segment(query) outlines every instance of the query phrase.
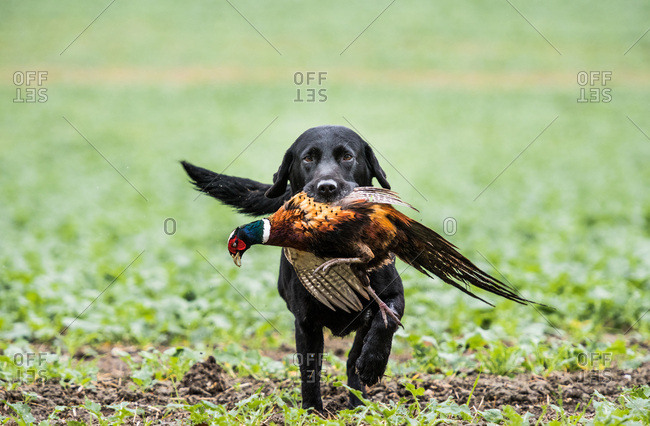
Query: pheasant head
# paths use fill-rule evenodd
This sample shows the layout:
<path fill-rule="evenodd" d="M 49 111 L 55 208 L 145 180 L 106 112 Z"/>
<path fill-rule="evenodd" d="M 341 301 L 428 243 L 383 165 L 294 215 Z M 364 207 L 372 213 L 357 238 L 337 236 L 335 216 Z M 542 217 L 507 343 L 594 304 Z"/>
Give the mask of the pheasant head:
<path fill-rule="evenodd" d="M 266 243 L 269 239 L 271 226 L 268 219 L 262 219 L 236 228 L 230 235 L 228 239 L 228 249 L 235 263 L 238 267 L 241 266 L 241 258 L 244 252 L 253 245 Z"/>

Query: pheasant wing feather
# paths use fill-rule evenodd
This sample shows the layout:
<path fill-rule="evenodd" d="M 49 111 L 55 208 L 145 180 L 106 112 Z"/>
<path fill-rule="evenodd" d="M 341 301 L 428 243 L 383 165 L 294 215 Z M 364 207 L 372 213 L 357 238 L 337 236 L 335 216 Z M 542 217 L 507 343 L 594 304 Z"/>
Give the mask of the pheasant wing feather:
<path fill-rule="evenodd" d="M 345 206 L 355 202 L 364 202 L 376 204 L 383 204 L 403 206 L 410 208 L 416 211 L 420 211 L 408 203 L 402 200 L 396 192 L 384 188 L 368 187 L 355 187 L 352 192 L 338 202 L 338 205 Z"/>
<path fill-rule="evenodd" d="M 341 309 L 347 312 L 354 311 L 361 311 L 363 307 L 357 293 L 369 300 L 369 296 L 358 279 L 347 264 L 341 264 L 331 267 L 326 274 L 314 273 L 315 269 L 329 259 L 316 256 L 312 253 L 284 247 L 285 255 L 294 268 L 303 286 L 319 301 L 332 310 Z"/>

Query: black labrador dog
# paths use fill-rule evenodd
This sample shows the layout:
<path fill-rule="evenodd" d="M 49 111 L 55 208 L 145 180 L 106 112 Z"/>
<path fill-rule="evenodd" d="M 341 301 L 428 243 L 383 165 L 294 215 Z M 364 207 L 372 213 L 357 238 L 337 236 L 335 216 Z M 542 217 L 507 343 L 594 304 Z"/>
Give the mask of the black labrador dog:
<path fill-rule="evenodd" d="M 383 188 L 391 188 L 371 148 L 357 133 L 343 126 L 320 126 L 304 131 L 286 152 L 278 171 L 273 177 L 273 186 L 248 179 L 220 174 L 183 162 L 183 166 L 197 188 L 244 213 L 255 216 L 273 213 L 294 194 L 303 191 L 321 202 L 330 202 L 345 197 L 355 186 L 370 186 L 374 177 Z M 367 301 L 362 312 L 333 311 L 315 299 L 301 284 L 292 266 L 283 254 L 281 258 L 278 285 L 279 293 L 295 317 L 295 338 L 302 383 L 302 407 L 323 410 L 320 388 L 320 377 L 324 346 L 323 327 L 329 328 L 335 336 L 344 336 L 355 330 L 356 334 L 347 362 L 348 385 L 366 395 L 365 386 L 377 383 L 384 374 L 391 349 L 393 335 L 399 325 L 391 318 L 386 328 L 376 303 Z M 393 263 L 369 274 L 371 286 L 381 299 L 402 318 L 405 305 L 402 282 Z M 360 405 L 361 401 L 350 392 L 350 406 Z"/>

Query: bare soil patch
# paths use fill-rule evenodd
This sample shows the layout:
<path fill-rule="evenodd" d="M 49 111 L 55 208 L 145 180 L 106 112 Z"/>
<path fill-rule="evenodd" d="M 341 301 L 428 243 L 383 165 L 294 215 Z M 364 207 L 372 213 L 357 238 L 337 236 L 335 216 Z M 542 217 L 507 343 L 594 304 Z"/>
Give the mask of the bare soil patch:
<path fill-rule="evenodd" d="M 25 391 L 39 395 L 28 402 L 36 421 L 46 419 L 56 406 L 78 406 L 83 404 L 86 398 L 106 406 L 126 401 L 144 410 L 147 420 L 163 419 L 170 421 L 184 418 L 189 415 L 181 410 L 172 412 L 165 408 L 168 404 L 177 403 L 195 404 L 202 400 L 225 405 L 229 409 L 261 388 L 264 395 L 276 392 L 279 388 L 300 387 L 297 377 L 280 380 L 231 377 L 211 356 L 204 361 L 196 363 L 178 383 L 160 382 L 145 391 L 134 385 L 118 364 L 107 361 L 101 361 L 116 374 L 101 373 L 91 387 L 65 386 L 56 381 L 29 384 L 12 391 L 0 390 L 0 400 L 11 402 L 23 402 Z M 635 370 L 612 370 L 563 373 L 555 372 L 546 377 L 524 374 L 511 378 L 484 374 L 480 375 L 469 405 L 481 410 L 511 405 L 520 413 L 530 412 L 537 416 L 541 415 L 543 405 L 556 404 L 559 399 L 567 413 L 573 413 L 579 403 L 581 412 L 596 390 L 609 399 L 616 400 L 622 389 L 650 383 L 650 362 Z M 445 377 L 422 375 L 415 378 L 387 377 L 380 383 L 369 389 L 370 399 L 385 402 L 403 399 L 413 402 L 412 396 L 402 383 L 414 379 L 425 391 L 419 402 L 425 404 L 432 399 L 443 401 L 450 397 L 459 404 L 466 403 L 476 381 L 477 373 L 469 373 L 463 376 Z M 335 418 L 339 410 L 347 408 L 347 390 L 325 382 L 322 386 L 326 417 Z M 58 415 L 62 419 L 90 420 L 90 414 L 79 407 L 66 409 Z M 14 414 L 4 402 L 0 407 L 0 415 Z M 282 414 L 279 410 L 270 420 L 283 424 Z M 114 413 L 105 407 L 103 412 L 108 415 Z M 587 416 L 594 411 L 589 406 L 586 411 Z M 554 414 L 548 411 L 547 416 L 550 420 Z"/>

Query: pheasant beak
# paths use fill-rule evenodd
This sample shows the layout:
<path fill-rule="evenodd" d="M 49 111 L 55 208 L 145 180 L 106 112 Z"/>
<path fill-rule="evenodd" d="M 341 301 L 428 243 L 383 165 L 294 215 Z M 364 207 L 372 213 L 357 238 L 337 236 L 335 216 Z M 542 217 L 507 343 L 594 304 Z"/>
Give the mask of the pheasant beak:
<path fill-rule="evenodd" d="M 241 262 L 242 252 L 237 252 L 233 254 L 232 253 L 233 260 L 236 266 L 241 267 Z"/>

